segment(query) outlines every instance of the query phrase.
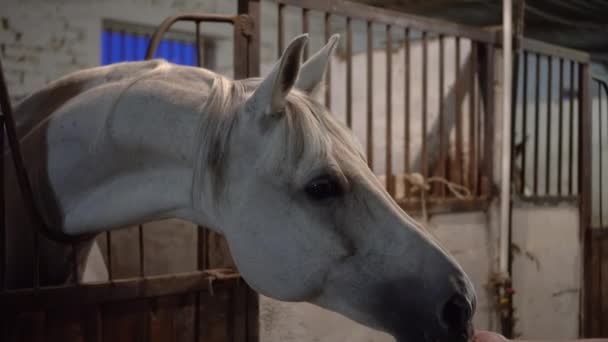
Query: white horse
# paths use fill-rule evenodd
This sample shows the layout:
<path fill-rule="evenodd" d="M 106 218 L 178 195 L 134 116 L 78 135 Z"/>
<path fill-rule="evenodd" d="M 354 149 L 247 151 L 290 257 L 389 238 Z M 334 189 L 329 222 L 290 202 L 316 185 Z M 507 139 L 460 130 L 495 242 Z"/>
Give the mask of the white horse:
<path fill-rule="evenodd" d="M 306 301 L 342 314 L 365 325 L 388 332 L 401 341 L 467 341 L 472 334 L 471 319 L 475 309 L 475 296 L 472 284 L 458 264 L 395 203 L 366 164 L 365 157 L 349 131 L 311 96 L 320 84 L 338 36 L 332 37 L 328 44 L 301 66 L 301 55 L 309 36 L 295 37 L 269 75 L 263 79 L 230 80 L 207 70 L 170 64 L 164 61 L 133 62 L 84 70 L 68 76 L 32 95 L 17 107 L 20 140 L 37 203 L 48 225 L 68 235 L 94 233 L 163 218 L 177 217 L 211 228 L 225 236 L 239 271 L 250 286 L 266 296 L 285 301 Z M 32 228 L 14 186 L 8 189 L 12 207 L 8 211 L 11 260 L 28 260 L 32 242 L 20 236 L 31 235 Z M 43 241 L 41 281 L 65 281 L 70 273 L 68 247 Z M 29 262 L 9 268 L 9 280 L 13 286 L 31 283 Z M 8 185 L 14 184 L 14 174 L 7 174 Z M 81 248 L 79 253 L 86 256 L 90 245 Z"/>

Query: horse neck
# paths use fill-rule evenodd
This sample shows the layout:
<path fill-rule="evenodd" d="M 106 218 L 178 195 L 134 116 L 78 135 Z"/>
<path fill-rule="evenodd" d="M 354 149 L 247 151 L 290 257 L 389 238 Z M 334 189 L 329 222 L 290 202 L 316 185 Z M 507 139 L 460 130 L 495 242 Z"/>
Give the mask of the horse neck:
<path fill-rule="evenodd" d="M 63 107 L 47 124 L 45 133 L 48 152 L 48 159 L 45 174 L 41 178 L 48 176 L 52 192 L 60 206 L 62 230 L 69 234 L 95 233 L 121 227 L 172 217 L 183 218 L 199 224 L 215 226 L 211 209 L 206 205 L 193 205 L 193 194 L 208 191 L 204 183 L 195 182 L 199 151 L 208 149 L 208 140 L 201 137 L 202 132 L 208 131 L 210 113 L 201 112 L 209 91 L 203 75 L 198 79 L 180 69 L 175 71 L 169 65 L 160 77 L 151 76 L 130 83 L 90 90 L 82 100 Z M 77 148 L 64 142 L 68 136 L 79 142 Z"/>

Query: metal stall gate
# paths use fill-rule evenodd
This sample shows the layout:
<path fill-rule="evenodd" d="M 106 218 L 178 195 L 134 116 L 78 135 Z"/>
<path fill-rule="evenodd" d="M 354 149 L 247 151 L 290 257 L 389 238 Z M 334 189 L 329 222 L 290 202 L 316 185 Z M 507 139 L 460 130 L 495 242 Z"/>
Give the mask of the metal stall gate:
<path fill-rule="evenodd" d="M 345 1 L 305 0 L 276 0 L 278 52 L 284 48 L 287 36 L 309 31 L 314 41 L 316 32 L 326 42 L 335 31 L 342 34 L 342 44 L 326 76 L 325 92 L 320 99 L 341 120 L 350 128 L 364 145 L 369 165 L 385 184 L 389 192 L 405 210 L 416 211 L 427 205 L 431 211 L 484 210 L 492 194 L 494 126 L 494 56 L 496 37 L 494 33 L 484 29 L 416 16 Z M 294 23 L 301 23 L 301 29 L 293 32 Z M 332 69 L 345 70 L 339 77 Z"/>
<path fill-rule="evenodd" d="M 599 79 L 590 79 L 590 54 L 529 39 L 522 39 L 522 53 L 518 57 L 519 70 L 514 76 L 515 82 L 512 135 L 512 171 L 511 178 L 514 197 L 520 201 L 541 205 L 555 205 L 565 202 L 578 203 L 579 213 L 579 227 L 578 242 L 582 251 L 580 311 L 579 327 L 581 336 L 588 337 L 607 336 L 605 314 L 607 310 L 608 282 L 602 279 L 602 274 L 608 274 L 606 257 L 602 246 L 607 241 L 604 226 L 603 212 L 606 208 L 604 204 L 603 163 L 607 149 L 603 145 L 607 130 L 604 126 L 607 122 L 605 109 L 606 89 L 605 83 Z M 597 98 L 592 101 L 593 91 L 597 91 Z"/>
<path fill-rule="evenodd" d="M 9 261 L 6 256 L 6 233 L 3 208 L 0 230 L 0 341 L 193 341 L 258 341 L 258 296 L 246 285 L 235 271 L 230 258 L 222 247 L 223 240 L 200 226 L 196 231 L 197 239 L 196 271 L 184 273 L 148 276 L 144 271 L 144 233 L 142 226 L 138 227 L 137 243 L 132 247 L 139 252 L 139 273 L 137 277 L 121 278 L 113 275 L 112 260 L 112 232 L 105 233 L 106 258 L 110 280 L 102 283 L 80 283 L 75 276 L 70 285 L 46 286 L 39 282 L 39 266 L 37 248 L 42 239 L 53 238 L 44 227 L 34 235 L 34 268 L 22 272 L 33 272 L 34 287 L 21 289 L 6 288 L 5 273 Z M 259 72 L 259 1 L 239 1 L 238 14 L 234 16 L 193 14 L 170 17 L 159 27 L 148 49 L 148 56 L 152 56 L 160 38 L 177 21 L 187 21 L 195 23 L 197 47 L 201 40 L 201 23 L 218 22 L 234 26 L 234 78 L 256 76 Z M 11 150 L 15 157 L 15 163 L 22 175 L 26 174 L 18 147 L 6 84 L 1 77 L 2 127 L 6 126 Z M 27 184 L 22 189 L 27 200 L 32 198 L 27 176 L 20 178 Z M 77 259 L 73 252 L 69 265 L 76 272 Z M 70 243 L 75 252 L 80 242 L 74 238 Z M 5 134 L 0 134 L 0 146 L 5 147 Z M 7 201 L 2 190 L 2 209 Z M 196 62 L 201 63 L 200 48 Z M 31 215 L 38 215 L 35 209 Z M 8 166 L 0 165 L 2 170 Z"/>

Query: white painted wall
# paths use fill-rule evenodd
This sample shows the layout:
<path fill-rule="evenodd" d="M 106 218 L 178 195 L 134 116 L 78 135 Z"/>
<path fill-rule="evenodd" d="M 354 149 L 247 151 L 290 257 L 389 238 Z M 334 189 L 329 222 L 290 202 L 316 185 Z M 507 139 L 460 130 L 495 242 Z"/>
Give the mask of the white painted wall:
<path fill-rule="evenodd" d="M 522 204 L 516 205 L 513 211 L 513 285 L 516 291 L 514 298 L 515 315 L 516 319 L 515 332 L 524 339 L 573 339 L 578 337 L 579 329 L 580 296 L 582 275 L 581 242 L 579 236 L 579 219 L 577 203 L 563 203 L 555 206 L 534 206 Z"/>

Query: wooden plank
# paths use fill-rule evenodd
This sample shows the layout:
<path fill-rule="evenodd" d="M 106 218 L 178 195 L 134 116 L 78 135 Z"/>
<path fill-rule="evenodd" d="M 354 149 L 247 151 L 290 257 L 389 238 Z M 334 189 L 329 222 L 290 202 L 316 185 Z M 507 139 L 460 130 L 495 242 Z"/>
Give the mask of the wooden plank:
<path fill-rule="evenodd" d="M 22 312 L 11 317 L 11 315 L 7 315 L 8 320 L 6 335 L 8 342 L 41 342 L 46 341 L 45 336 L 46 316 L 44 312 Z"/>
<path fill-rule="evenodd" d="M 45 339 L 45 341 L 52 342 L 85 342 L 84 333 L 84 329 L 81 318 L 82 311 L 80 310 L 58 308 L 47 312 Z"/>
<path fill-rule="evenodd" d="M 228 245 L 224 237 L 214 232 L 207 230 L 207 245 L 206 247 L 208 264 L 207 267 L 210 268 L 231 268 L 236 269 L 236 267 L 229 250 Z"/>
<path fill-rule="evenodd" d="M 240 280 L 239 283 L 234 289 L 232 293 L 232 313 L 230 319 L 232 322 L 232 329 L 234 333 L 234 341 L 247 341 L 247 288 L 245 284 Z"/>
<path fill-rule="evenodd" d="M 195 333 L 194 329 L 195 327 L 195 310 L 196 306 L 195 295 L 194 293 L 188 293 L 177 297 L 177 306 L 173 313 L 174 327 L 176 332 L 174 341 L 179 342 L 184 341 L 194 341 Z"/>
<path fill-rule="evenodd" d="M 103 342 L 143 342 L 148 340 L 148 313 L 150 309 L 148 300 L 144 299 L 128 301 L 123 302 L 107 304 L 102 308 L 103 338 Z"/>
<path fill-rule="evenodd" d="M 194 338 L 194 294 L 185 294 L 187 295 L 169 296 L 150 299 L 151 309 L 149 312 L 149 332 L 148 334 L 150 342 L 180 341 L 192 341 Z"/>
<path fill-rule="evenodd" d="M 260 324 L 259 315 L 259 295 L 254 290 L 247 286 L 247 342 L 257 342 L 260 340 L 259 333 Z"/>
<path fill-rule="evenodd" d="M 83 311 L 82 316 L 83 335 L 86 342 L 102 342 L 102 332 L 101 315 L 99 307 L 100 306 L 94 305 L 90 306 L 86 306 Z"/>
<path fill-rule="evenodd" d="M 224 290 L 217 291 L 217 288 L 213 295 L 201 293 L 200 302 L 200 321 L 199 325 L 200 327 L 199 342 L 218 342 L 233 341 L 232 335 L 232 331 L 230 331 L 229 316 L 230 311 L 230 294 L 228 291 Z"/>
<path fill-rule="evenodd" d="M 111 283 L 85 284 L 76 287 L 72 286 L 48 287 L 37 290 L 31 289 L 8 291 L 0 294 L 0 308 L 9 312 L 24 312 L 50 308 L 102 303 L 185 293 L 200 291 L 207 292 L 209 279 L 214 278 L 203 272 L 189 272 L 191 273 L 166 275 L 153 277 L 118 280 Z M 214 281 L 214 287 L 218 289 L 225 288 L 231 288 L 239 277 L 238 274 L 230 274 Z"/>

